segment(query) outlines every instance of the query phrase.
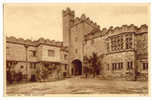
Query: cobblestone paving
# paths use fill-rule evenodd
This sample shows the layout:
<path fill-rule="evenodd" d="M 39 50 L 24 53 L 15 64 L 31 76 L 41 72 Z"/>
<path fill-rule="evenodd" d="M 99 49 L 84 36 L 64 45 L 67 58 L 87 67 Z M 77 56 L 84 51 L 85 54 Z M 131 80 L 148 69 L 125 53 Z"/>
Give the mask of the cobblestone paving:
<path fill-rule="evenodd" d="M 31 94 L 36 95 L 53 94 L 148 94 L 148 82 L 142 81 L 114 81 L 108 80 L 90 79 L 89 79 L 71 78 L 67 79 L 53 82 L 44 82 L 28 83 L 15 85 L 11 85 L 7 86 L 6 93 L 7 95 L 18 94 L 24 94 L 28 95 Z"/>

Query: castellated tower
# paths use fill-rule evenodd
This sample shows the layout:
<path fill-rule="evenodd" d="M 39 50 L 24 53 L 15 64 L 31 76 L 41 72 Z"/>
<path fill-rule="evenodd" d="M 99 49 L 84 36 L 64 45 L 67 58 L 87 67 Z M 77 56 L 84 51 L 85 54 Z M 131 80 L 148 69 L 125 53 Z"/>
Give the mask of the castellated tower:
<path fill-rule="evenodd" d="M 63 29 L 63 45 L 67 47 L 68 47 L 69 54 L 68 57 L 69 55 L 68 59 L 68 63 L 69 67 L 68 68 L 70 76 L 71 74 L 71 59 L 70 61 L 71 55 L 71 49 L 70 51 L 71 45 L 71 27 L 74 21 L 75 14 L 74 11 L 71 11 L 70 8 L 65 9 L 67 10 L 63 10 L 62 15 Z"/>
<path fill-rule="evenodd" d="M 74 12 L 75 11 L 71 11 L 70 8 L 65 9 L 67 10 L 63 10 L 62 14 L 63 16 L 63 45 L 69 47 L 70 39 L 71 34 L 70 33 L 70 27 L 71 27 L 74 20 L 74 15 L 75 17 Z"/>
<path fill-rule="evenodd" d="M 63 45 L 68 47 L 69 55 L 69 61 L 68 59 L 69 65 L 68 63 L 69 67 L 69 74 L 74 75 L 81 75 L 83 72 L 83 67 L 82 69 L 83 65 L 82 66 L 83 62 L 83 57 L 85 56 L 84 53 L 84 45 L 83 47 L 84 41 L 84 35 L 89 33 L 90 32 L 94 30 L 99 30 L 100 27 L 97 24 L 90 20 L 90 18 L 86 18 L 85 14 L 82 14 L 79 19 L 79 17 L 75 17 L 75 15 L 74 11 L 73 11 L 68 8 L 65 10 L 63 10 Z"/>

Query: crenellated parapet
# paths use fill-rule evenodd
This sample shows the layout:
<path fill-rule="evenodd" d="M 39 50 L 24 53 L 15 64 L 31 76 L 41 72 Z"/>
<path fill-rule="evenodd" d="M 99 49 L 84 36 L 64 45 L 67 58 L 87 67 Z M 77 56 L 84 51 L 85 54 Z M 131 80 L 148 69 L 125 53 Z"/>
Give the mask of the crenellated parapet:
<path fill-rule="evenodd" d="M 65 9 L 67 10 L 63 10 L 63 16 L 69 15 L 74 17 L 75 16 L 75 12 L 73 11 L 69 8 Z"/>
<path fill-rule="evenodd" d="M 100 34 L 102 35 L 100 36 L 103 36 L 107 34 L 108 30 L 107 28 L 104 28 L 102 29 Z"/>
<path fill-rule="evenodd" d="M 123 25 L 120 27 L 117 26 L 117 27 L 110 26 L 109 29 L 104 28 L 100 31 L 92 31 L 84 36 L 86 37 L 84 38 L 89 39 L 102 36 L 106 36 L 117 35 L 117 34 L 130 32 L 138 34 L 148 32 L 148 26 L 146 24 L 142 25 L 139 27 L 138 27 L 133 24 L 129 25 Z"/>
<path fill-rule="evenodd" d="M 112 33 L 110 34 L 118 34 L 126 32 L 135 32 L 136 33 L 138 29 L 138 27 L 133 24 L 129 25 L 123 25 L 120 27 L 116 27 L 114 28 Z"/>
<path fill-rule="evenodd" d="M 71 27 L 76 25 L 80 23 L 85 21 L 85 22 L 94 28 L 100 29 L 100 26 L 96 24 L 98 23 L 96 23 L 89 19 L 91 18 L 87 17 L 85 16 L 87 15 L 83 14 L 79 17 L 75 17 L 75 12 L 69 8 L 68 7 L 65 11 L 64 9 L 62 13 L 64 18 L 65 16 L 69 15 L 73 18 L 71 20 L 72 22 Z"/>
<path fill-rule="evenodd" d="M 24 40 L 23 38 L 17 38 L 13 36 L 9 36 L 11 37 L 6 37 L 6 42 L 9 42 L 18 44 L 29 45 L 33 45 L 34 47 L 33 41 L 32 41 L 28 39 Z"/>
<path fill-rule="evenodd" d="M 138 33 L 136 34 L 143 32 L 148 32 L 148 27 L 145 23 L 145 25 L 140 25 L 142 26 L 138 27 L 133 24 L 129 25 L 123 25 L 120 27 L 116 27 L 114 28 L 112 33 L 110 34 L 117 34 L 122 33 L 129 32 Z"/>
<path fill-rule="evenodd" d="M 108 30 L 107 28 L 107 31 L 105 35 L 112 34 L 114 30 L 114 27 L 112 26 L 110 26 Z"/>
<path fill-rule="evenodd" d="M 80 18 L 78 17 L 77 16 L 74 20 L 74 25 L 81 23 L 83 21 L 84 21 L 88 24 L 94 28 L 100 29 L 100 26 L 96 24 L 98 23 L 96 23 L 91 20 L 90 19 L 90 18 L 85 16 L 85 14 L 82 14 Z"/>
<path fill-rule="evenodd" d="M 41 38 L 36 41 L 38 44 L 39 46 L 41 44 L 53 46 L 62 47 L 63 46 L 63 42 L 52 40 Z"/>
<path fill-rule="evenodd" d="M 137 32 L 139 33 L 143 33 L 147 32 L 148 34 L 148 27 L 145 23 L 144 25 L 142 25 L 139 27 Z"/>
<path fill-rule="evenodd" d="M 37 40 L 31 41 L 33 40 L 28 39 L 18 38 L 12 36 L 10 37 L 6 37 L 6 42 L 12 43 L 25 45 L 34 46 L 38 46 L 42 44 L 44 45 L 55 46 L 59 47 L 63 47 L 63 42 L 59 41 L 52 40 L 41 38 L 40 38 Z"/>
<path fill-rule="evenodd" d="M 78 17 L 77 16 L 74 20 L 74 24 L 73 25 L 79 24 L 79 23 L 83 21 Z"/>
<path fill-rule="evenodd" d="M 95 28 L 100 29 L 100 26 L 96 24 L 98 23 L 91 21 L 89 17 L 86 19 L 86 22 L 90 25 Z"/>
<path fill-rule="evenodd" d="M 74 18 L 74 24 L 72 25 L 76 25 L 84 21 L 88 24 L 94 28 L 99 29 L 100 29 L 100 26 L 96 24 L 98 23 L 94 22 L 91 20 L 90 19 L 88 16 L 87 18 L 85 14 L 82 14 L 80 18 L 78 17 Z"/>

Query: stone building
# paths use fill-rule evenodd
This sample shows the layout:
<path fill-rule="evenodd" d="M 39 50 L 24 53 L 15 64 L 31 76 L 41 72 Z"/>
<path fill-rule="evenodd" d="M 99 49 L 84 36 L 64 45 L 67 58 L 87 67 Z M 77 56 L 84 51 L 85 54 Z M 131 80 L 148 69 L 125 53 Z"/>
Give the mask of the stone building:
<path fill-rule="evenodd" d="M 102 73 L 104 73 L 105 77 L 125 77 L 129 74 L 131 73 L 131 77 L 132 76 L 136 77 L 136 75 L 144 75 L 147 80 L 148 70 L 148 26 L 146 25 L 142 25 L 138 27 L 132 24 L 130 25 L 123 25 L 120 27 L 115 27 L 115 28 L 111 26 L 109 29 L 104 28 L 100 30 L 100 26 L 95 23 L 83 14 L 80 18 L 76 17 L 75 16 L 75 12 L 68 8 L 62 12 L 63 16 L 63 44 L 69 48 L 69 61 L 68 59 L 69 67 L 69 72 L 72 76 L 74 74 L 79 75 L 83 74 L 83 69 L 84 71 L 83 64 L 83 57 L 85 56 L 90 57 L 94 51 L 99 56 L 103 55 L 105 56 L 101 59 L 102 67 Z"/>
<path fill-rule="evenodd" d="M 144 80 L 148 78 L 148 25 L 142 25 L 138 27 L 132 24 L 130 25 L 123 25 L 120 27 L 112 27 L 112 25 L 109 29 L 103 28 L 101 29 L 99 25 L 94 22 L 90 20 L 90 18 L 85 16 L 83 13 L 80 18 L 75 16 L 75 12 L 68 8 L 62 12 L 63 22 L 63 42 L 57 42 L 46 39 L 41 38 L 37 41 L 25 40 L 21 38 L 17 39 L 14 37 L 6 37 L 6 63 L 8 70 L 14 70 L 17 72 L 22 72 L 22 73 L 26 79 L 30 79 L 34 74 L 36 77 L 36 71 L 45 68 L 49 69 L 50 73 L 54 73 L 54 75 L 57 75 L 59 70 L 61 74 L 62 72 L 62 76 L 73 75 L 80 75 L 84 74 L 84 57 L 90 57 L 94 52 L 98 55 L 101 64 L 102 70 L 100 70 L 100 74 L 104 74 L 105 77 L 114 79 L 122 77 L 126 79 L 126 76 L 128 79 L 133 78 L 144 78 Z M 8 69 L 12 67 L 14 69 Z"/>
<path fill-rule="evenodd" d="M 58 69 L 59 68 L 61 74 L 62 72 L 62 76 L 66 76 L 68 67 L 67 68 L 68 62 L 67 63 L 68 56 L 68 52 L 66 47 L 63 47 L 63 43 L 62 42 L 50 41 L 49 39 L 45 39 L 41 38 L 38 40 L 37 41 L 25 40 L 21 38 L 17 39 L 14 37 L 7 37 L 6 40 L 6 65 L 7 71 L 9 70 L 13 71 L 14 69 L 15 73 L 17 73 L 21 72 L 24 77 L 22 78 L 30 80 L 32 76 L 37 77 L 36 73 L 37 73 L 38 70 L 42 70 L 42 68 L 45 68 L 49 70 L 51 74 L 52 73 L 56 73 L 54 69 Z"/>

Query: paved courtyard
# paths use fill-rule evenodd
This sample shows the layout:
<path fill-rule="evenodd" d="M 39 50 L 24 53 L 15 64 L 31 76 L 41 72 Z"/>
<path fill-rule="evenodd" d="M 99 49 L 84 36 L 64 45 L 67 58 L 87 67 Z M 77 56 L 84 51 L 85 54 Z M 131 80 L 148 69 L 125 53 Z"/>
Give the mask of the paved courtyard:
<path fill-rule="evenodd" d="M 42 82 L 28 83 L 15 85 L 11 85 L 7 86 L 7 90 L 6 91 L 8 95 L 17 94 L 24 94 L 28 95 L 31 94 L 36 95 L 53 94 L 147 94 L 148 92 L 148 82 L 142 81 L 114 81 L 108 80 L 90 79 L 82 79 L 75 77 L 76 78 L 71 78 L 63 80 L 52 82 Z"/>

